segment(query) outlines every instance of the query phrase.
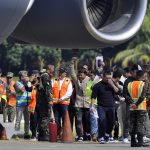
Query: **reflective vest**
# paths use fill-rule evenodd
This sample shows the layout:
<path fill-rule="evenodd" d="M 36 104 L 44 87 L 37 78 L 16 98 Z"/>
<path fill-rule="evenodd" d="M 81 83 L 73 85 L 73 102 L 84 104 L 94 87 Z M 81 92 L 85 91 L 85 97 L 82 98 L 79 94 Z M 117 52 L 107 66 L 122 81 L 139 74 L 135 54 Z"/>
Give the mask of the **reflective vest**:
<path fill-rule="evenodd" d="M 36 90 L 34 86 L 33 87 L 31 94 L 30 102 L 28 106 L 28 111 L 32 113 L 34 113 L 36 105 Z"/>
<path fill-rule="evenodd" d="M 16 97 L 14 85 L 15 85 L 15 81 L 13 81 L 10 83 L 11 84 L 6 87 L 8 88 L 13 92 L 15 93 L 13 94 L 10 95 L 10 94 L 6 92 L 7 98 L 7 105 L 12 106 L 16 106 Z"/>
<path fill-rule="evenodd" d="M 93 82 L 94 81 L 90 80 L 89 81 L 86 88 L 86 96 L 88 96 L 91 100 L 92 90 L 93 86 Z M 96 97 L 94 104 L 97 105 L 97 99 Z M 98 83 L 100 80 L 97 81 L 97 82 Z"/>
<path fill-rule="evenodd" d="M 20 91 L 16 90 L 16 103 L 17 101 L 16 106 L 20 107 L 23 106 L 28 106 L 28 105 L 30 101 L 31 96 L 31 92 L 27 92 L 26 89 L 22 94 Z M 22 82 L 18 81 L 17 84 L 21 87 L 23 87 L 24 86 Z"/>
<path fill-rule="evenodd" d="M 128 85 L 128 91 L 132 99 L 135 103 L 137 102 L 142 93 L 143 89 L 145 83 L 142 81 L 132 81 L 134 82 L 130 82 Z M 130 110 L 147 110 L 146 97 L 144 99 L 135 109 L 131 108 Z"/>
<path fill-rule="evenodd" d="M 62 84 L 61 89 L 60 88 L 60 83 L 58 79 L 54 79 L 52 80 L 53 84 L 52 93 L 53 91 L 53 103 L 56 104 L 62 104 L 69 105 L 70 101 L 70 98 L 66 99 L 62 100 L 64 101 L 59 101 L 59 99 L 60 99 L 67 93 L 68 87 L 71 81 L 70 79 L 66 78 L 65 78 Z"/>
<path fill-rule="evenodd" d="M 92 91 L 92 84 L 93 84 L 92 80 L 89 80 L 89 81 L 86 88 L 86 96 L 91 97 Z"/>
<path fill-rule="evenodd" d="M 2 83 L 0 85 L 0 92 L 2 104 L 3 102 L 5 104 L 7 100 L 6 95 L 6 79 L 4 78 L 2 78 L 0 79 Z"/>
<path fill-rule="evenodd" d="M 4 84 L 0 84 L 0 94 L 1 96 L 4 92 Z"/>

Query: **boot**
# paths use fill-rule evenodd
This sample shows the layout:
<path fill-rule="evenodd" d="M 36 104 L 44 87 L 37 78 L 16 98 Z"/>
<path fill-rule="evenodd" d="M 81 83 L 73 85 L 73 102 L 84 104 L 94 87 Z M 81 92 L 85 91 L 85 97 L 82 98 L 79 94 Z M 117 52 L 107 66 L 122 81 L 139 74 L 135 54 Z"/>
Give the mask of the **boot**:
<path fill-rule="evenodd" d="M 138 143 L 136 141 L 135 134 L 131 134 L 131 147 L 138 147 Z"/>
<path fill-rule="evenodd" d="M 150 145 L 146 144 L 144 144 L 143 137 L 143 135 L 142 134 L 138 134 L 137 136 L 138 142 L 138 146 L 136 147 L 150 147 Z"/>
<path fill-rule="evenodd" d="M 46 132 L 40 131 L 38 135 L 38 141 L 49 141 L 49 136 Z"/>

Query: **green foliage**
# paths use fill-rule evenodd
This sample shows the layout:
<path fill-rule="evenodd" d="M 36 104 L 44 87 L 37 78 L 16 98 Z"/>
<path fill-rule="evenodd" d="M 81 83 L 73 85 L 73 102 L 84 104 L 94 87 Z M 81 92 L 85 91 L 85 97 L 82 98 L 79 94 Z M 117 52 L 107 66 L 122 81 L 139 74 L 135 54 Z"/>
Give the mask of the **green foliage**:
<path fill-rule="evenodd" d="M 92 49 L 82 50 L 76 49 L 75 51 L 73 50 L 69 50 L 54 49 L 47 47 L 40 46 L 28 44 L 17 44 L 12 41 L 3 41 L 5 42 L 1 45 L 0 46 L 0 67 L 4 68 L 3 69 L 3 72 L 11 71 L 15 73 L 16 74 L 19 72 L 17 71 L 23 70 L 32 71 L 30 70 L 36 69 L 40 70 L 46 67 L 46 65 L 50 64 L 54 64 L 56 68 L 57 71 L 60 66 L 66 67 L 64 66 L 69 66 L 71 58 L 75 56 L 75 53 L 80 60 L 80 65 L 87 64 L 89 67 L 94 69 L 95 63 L 95 57 L 99 55 L 101 55 L 101 51 L 98 49 Z M 62 57 L 62 53 L 63 51 L 63 55 Z"/>
<path fill-rule="evenodd" d="M 54 64 L 56 67 L 61 60 L 61 50 L 59 49 L 54 49 L 46 47 L 27 44 L 16 44 L 12 42 L 4 41 L 4 42 L 0 47 L 0 57 L 1 67 L 3 68 L 3 72 L 10 71 L 12 71 L 16 73 L 20 70 L 21 70 L 25 69 L 29 71 L 29 70 L 36 69 L 40 70 L 48 64 Z"/>
<path fill-rule="evenodd" d="M 147 44 L 143 43 L 141 44 L 136 46 L 135 48 L 131 49 L 127 50 L 129 49 L 120 52 L 117 54 L 114 60 L 114 63 L 118 63 L 122 65 L 123 67 L 127 67 L 129 65 L 133 63 L 136 63 L 142 65 L 146 64 L 150 62 L 150 46 Z"/>
<path fill-rule="evenodd" d="M 80 56 L 80 62 L 81 64 L 85 64 L 89 66 L 90 66 L 90 68 L 94 70 L 95 64 L 95 60 L 96 56 L 101 56 L 101 51 L 98 49 L 89 49 L 87 50 L 82 50 L 82 52 Z"/>

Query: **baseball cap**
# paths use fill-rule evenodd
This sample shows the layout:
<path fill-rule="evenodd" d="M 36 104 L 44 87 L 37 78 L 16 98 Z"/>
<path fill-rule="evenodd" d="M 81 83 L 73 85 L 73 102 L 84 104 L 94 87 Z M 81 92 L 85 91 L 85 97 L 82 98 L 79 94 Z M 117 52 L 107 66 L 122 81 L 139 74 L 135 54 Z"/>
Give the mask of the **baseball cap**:
<path fill-rule="evenodd" d="M 11 77 L 11 79 L 14 75 L 14 73 L 10 72 L 8 72 L 7 75 L 7 77 Z"/>

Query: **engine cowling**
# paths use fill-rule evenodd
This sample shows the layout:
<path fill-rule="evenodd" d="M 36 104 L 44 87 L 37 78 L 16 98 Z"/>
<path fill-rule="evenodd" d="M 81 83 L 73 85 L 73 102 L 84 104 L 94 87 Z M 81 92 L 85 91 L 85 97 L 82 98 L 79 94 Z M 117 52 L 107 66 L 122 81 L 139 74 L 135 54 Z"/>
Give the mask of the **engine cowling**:
<path fill-rule="evenodd" d="M 34 1 L 35 0 L 0 0 L 0 43 L 10 35 L 14 30 L 22 18 L 28 11 L 32 5 Z"/>
<path fill-rule="evenodd" d="M 68 48 L 85 48 L 106 47 L 123 43 L 133 37 L 141 27 L 146 12 L 147 4 L 147 0 L 36 0 L 32 7 L 24 17 L 13 33 L 12 36 L 17 39 L 26 42 L 31 43 L 53 47 Z"/>

